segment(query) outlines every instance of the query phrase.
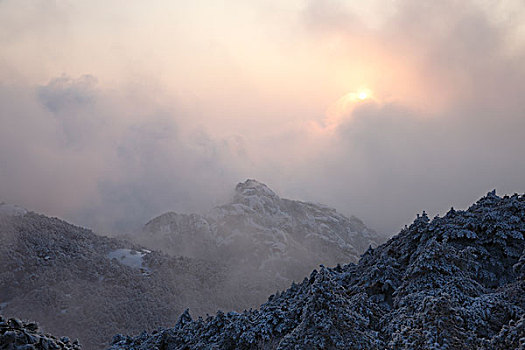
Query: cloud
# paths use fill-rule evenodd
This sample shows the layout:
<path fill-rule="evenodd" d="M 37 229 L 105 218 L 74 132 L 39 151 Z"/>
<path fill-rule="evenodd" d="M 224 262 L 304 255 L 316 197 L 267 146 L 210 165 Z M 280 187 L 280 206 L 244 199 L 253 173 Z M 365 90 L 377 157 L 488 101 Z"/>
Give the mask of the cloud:
<path fill-rule="evenodd" d="M 208 208 L 231 191 L 236 179 L 236 160 L 242 153 L 242 139 L 216 139 L 201 128 L 179 127 L 177 112 L 162 109 L 149 100 L 150 107 L 137 110 L 129 109 L 134 101 L 96 89 L 96 78 L 88 75 L 74 78 L 63 75 L 35 88 L 4 86 L 0 91 L 0 97 L 4 107 L 0 116 L 3 127 L 0 133 L 1 195 L 3 199 L 25 205 L 31 209 L 65 217 L 77 223 L 103 230 L 127 230 L 139 227 L 152 217 L 166 210 L 197 211 Z M 141 104 L 148 100 L 143 96 Z"/>
<path fill-rule="evenodd" d="M 250 177 L 264 182 L 285 197 L 322 202 L 359 217 L 374 228 L 393 233 L 423 209 L 431 213 L 443 212 L 451 206 L 464 207 L 494 187 L 500 192 L 525 192 L 523 153 L 525 146 L 521 132 L 525 127 L 523 100 L 525 93 L 525 37 L 519 24 L 525 16 L 523 4 L 509 0 L 490 7 L 481 1 L 443 1 L 431 3 L 412 0 L 372 1 L 356 6 L 351 2 L 335 0 L 313 0 L 303 3 L 272 4 L 270 11 L 259 3 L 245 3 L 236 9 L 237 19 L 233 24 L 228 6 L 219 12 L 171 3 L 164 12 L 138 3 L 122 13 L 116 3 L 107 3 L 109 13 L 118 13 L 114 20 L 96 16 L 101 13 L 95 2 L 43 10 L 34 5 L 28 13 L 14 1 L 2 2 L 11 19 L 0 24 L 8 35 L 0 38 L 5 48 L 1 55 L 0 82 L 0 199 L 104 230 L 131 229 L 163 211 L 198 212 L 225 201 L 236 183 Z M 329 124 L 324 112 L 343 96 L 363 88 L 370 89 L 374 99 L 346 102 Z M 20 32 L 16 28 L 29 17 L 41 19 Z M 181 21 L 173 21 L 168 14 L 180 15 Z"/>
<path fill-rule="evenodd" d="M 377 101 L 361 104 L 348 110 L 333 134 L 327 134 L 321 151 L 310 159 L 311 168 L 316 170 L 298 175 L 303 187 L 314 186 L 305 192 L 309 199 L 317 198 L 362 217 L 383 231 L 394 231 L 422 208 L 435 213 L 442 212 L 450 205 L 465 206 L 493 187 L 503 192 L 524 191 L 525 183 L 515 175 L 524 171 L 525 166 L 519 155 L 525 146 L 519 135 L 525 124 L 522 101 L 518 97 L 525 92 L 524 79 L 523 50 L 507 50 L 514 30 L 511 22 L 496 21 L 476 2 L 445 1 L 433 4 L 415 1 L 397 1 L 395 9 L 381 19 L 380 25 L 374 24 L 356 13 L 345 1 L 310 1 L 303 14 L 305 26 L 316 35 L 314 44 L 336 39 L 337 47 L 347 55 L 365 41 L 370 51 L 379 50 L 390 64 L 389 69 L 403 71 L 409 63 L 413 74 L 405 77 L 386 74 L 374 81 L 375 85 L 408 91 L 407 97 L 393 92 L 379 91 Z M 363 50 L 362 55 L 369 56 L 370 52 Z"/>
<path fill-rule="evenodd" d="M 351 203 L 351 210 L 386 231 L 394 225 L 399 227 L 418 211 L 425 209 L 434 214 L 441 213 L 450 206 L 464 207 L 491 188 L 497 188 L 501 193 L 523 190 L 524 182 L 515 175 L 525 170 L 525 164 L 519 158 L 519 149 L 525 149 L 525 143 L 519 139 L 519 129 L 514 129 L 516 116 L 511 115 L 509 121 L 499 120 L 499 129 L 488 123 L 475 126 L 475 120 L 457 118 L 447 115 L 430 119 L 423 119 L 413 111 L 394 105 L 379 106 L 372 104 L 354 111 L 351 119 L 339 126 L 334 144 L 336 151 L 331 154 L 329 174 L 332 181 L 343 185 L 336 186 L 329 195 L 344 207 L 344 203 Z M 525 126 L 525 121 L 520 120 L 521 127 Z M 356 199 L 352 204 L 347 198 Z"/>
<path fill-rule="evenodd" d="M 102 206 L 92 210 L 101 211 L 94 217 L 102 217 L 98 227 L 114 227 L 118 229 L 133 229 L 142 225 L 154 216 L 169 210 L 175 210 L 179 212 L 196 212 L 211 208 L 216 201 L 225 199 L 232 190 L 230 185 L 237 177 L 235 170 L 236 159 L 228 142 L 213 139 L 202 130 L 192 131 L 187 136 L 178 131 L 173 116 L 165 116 L 161 115 L 128 127 L 118 143 L 115 157 L 112 164 L 117 170 L 114 176 L 101 178 L 98 185 Z M 90 212 L 85 221 L 92 220 L 93 211 Z"/>
<path fill-rule="evenodd" d="M 80 146 L 89 142 L 88 139 L 93 138 L 96 133 L 103 129 L 104 125 L 104 121 L 96 110 L 97 91 L 96 90 L 97 79 L 91 75 L 84 75 L 76 79 L 64 75 L 53 79 L 47 84 L 37 88 L 37 93 L 38 99 L 42 104 L 56 119 L 60 126 L 61 137 L 62 141 L 66 147 Z"/>
<path fill-rule="evenodd" d="M 94 91 L 93 91 L 97 81 L 95 77 L 91 75 L 86 75 L 82 76 L 77 79 L 73 79 L 65 75 L 51 80 L 48 84 L 39 88 L 38 93 L 39 98 L 46 108 L 47 108 L 54 113 L 59 113 L 78 106 L 84 106 L 93 102 L 94 98 Z"/>

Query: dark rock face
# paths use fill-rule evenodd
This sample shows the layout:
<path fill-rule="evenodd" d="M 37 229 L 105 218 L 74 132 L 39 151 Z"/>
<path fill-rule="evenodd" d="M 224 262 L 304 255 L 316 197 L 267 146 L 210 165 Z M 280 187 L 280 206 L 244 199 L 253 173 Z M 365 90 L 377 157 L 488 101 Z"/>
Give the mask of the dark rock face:
<path fill-rule="evenodd" d="M 0 316 L 0 349 L 25 350 L 62 349 L 76 350 L 81 349 L 81 347 L 77 339 L 72 341 L 67 337 L 63 337 L 59 339 L 51 335 L 39 332 L 37 324 L 33 322 L 24 322 L 15 318 L 11 318 L 7 320 Z"/>
<path fill-rule="evenodd" d="M 160 330 L 152 334 L 143 333 L 137 337 L 115 336 L 112 349 L 383 349 L 525 349 L 525 196 L 498 197 L 492 192 L 465 211 L 450 210 L 445 216 L 431 220 L 424 214 L 386 243 L 365 253 L 359 263 L 331 268 L 322 267 L 299 284 L 294 284 L 287 290 L 272 296 L 259 309 L 236 313 L 219 313 L 214 317 L 192 320 L 188 312 L 184 313 L 173 328 Z"/>

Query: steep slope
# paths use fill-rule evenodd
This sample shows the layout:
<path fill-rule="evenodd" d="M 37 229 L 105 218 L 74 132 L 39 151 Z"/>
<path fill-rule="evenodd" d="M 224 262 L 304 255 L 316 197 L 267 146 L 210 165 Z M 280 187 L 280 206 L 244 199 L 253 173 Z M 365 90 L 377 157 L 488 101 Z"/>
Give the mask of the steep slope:
<path fill-rule="evenodd" d="M 220 313 L 213 317 L 192 320 L 188 312 L 183 313 L 174 327 L 149 335 L 144 333 L 137 337 L 115 336 L 113 349 L 149 349 L 158 348 L 181 349 L 433 349 L 525 349 L 525 196 L 499 197 L 492 192 L 465 211 L 450 210 L 444 217 L 430 221 L 426 215 L 419 216 L 412 225 L 378 248 L 368 250 L 358 263 L 332 268 L 321 267 L 300 284 L 294 284 L 286 291 L 272 296 L 256 311 Z"/>
<path fill-rule="evenodd" d="M 190 307 L 200 314 L 214 312 L 219 308 L 235 308 L 235 291 L 224 291 L 222 282 L 227 273 L 225 266 L 196 259 L 171 257 L 157 252 L 151 252 L 126 242 L 99 236 L 88 230 L 71 225 L 61 220 L 40 215 L 11 206 L 3 205 L 5 209 L 0 215 L 0 314 L 38 321 L 45 331 L 79 338 L 86 349 L 95 349 L 104 347 L 116 332 L 137 332 L 145 328 L 152 330 L 158 327 L 171 325 L 186 307 Z"/>
<path fill-rule="evenodd" d="M 140 243 L 145 245 L 163 250 L 173 255 L 180 255 L 224 262 L 235 268 L 242 266 L 245 274 L 254 276 L 253 280 L 259 280 L 265 276 L 272 280 L 282 280 L 281 288 L 287 286 L 291 281 L 300 279 L 319 264 L 333 265 L 356 260 L 371 245 L 376 247 L 380 239 L 376 233 L 368 228 L 356 217 L 347 218 L 330 207 L 281 198 L 265 185 L 254 180 L 248 180 L 237 185 L 232 202 L 215 208 L 207 215 L 167 213 L 155 218 L 146 224 Z"/>

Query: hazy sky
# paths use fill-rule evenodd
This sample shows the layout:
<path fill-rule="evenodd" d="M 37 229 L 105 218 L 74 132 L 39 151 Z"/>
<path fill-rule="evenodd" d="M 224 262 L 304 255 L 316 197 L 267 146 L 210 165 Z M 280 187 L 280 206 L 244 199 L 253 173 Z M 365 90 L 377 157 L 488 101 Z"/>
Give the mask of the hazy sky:
<path fill-rule="evenodd" d="M 284 197 L 321 202 L 359 217 L 376 230 L 394 233 L 424 209 L 433 215 L 452 207 L 463 208 L 494 187 L 500 193 L 525 192 L 525 4 L 521 1 L 385 0 L 237 1 L 195 0 L 191 1 L 97 0 L 0 0 L 0 199 L 101 230 L 128 229 L 170 209 L 181 212 L 203 211 L 229 199 L 236 183 L 252 177 L 266 183 Z"/>

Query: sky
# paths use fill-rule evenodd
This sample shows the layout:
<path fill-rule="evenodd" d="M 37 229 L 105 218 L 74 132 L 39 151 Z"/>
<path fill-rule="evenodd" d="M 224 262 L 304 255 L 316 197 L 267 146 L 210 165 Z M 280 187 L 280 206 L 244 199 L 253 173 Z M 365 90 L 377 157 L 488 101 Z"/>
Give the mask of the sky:
<path fill-rule="evenodd" d="M 133 230 L 155 216 L 169 210 L 185 213 L 203 212 L 229 200 L 237 183 L 251 177 L 265 183 L 283 197 L 325 203 L 348 215 L 355 215 L 377 231 L 392 235 L 425 209 L 430 215 L 444 214 L 450 207 L 464 208 L 494 188 L 500 194 L 525 193 L 525 5 L 521 0 L 435 1 L 407 0 L 355 1 L 351 0 L 179 1 L 155 0 L 0 0 L 0 200 L 104 232 Z"/>

